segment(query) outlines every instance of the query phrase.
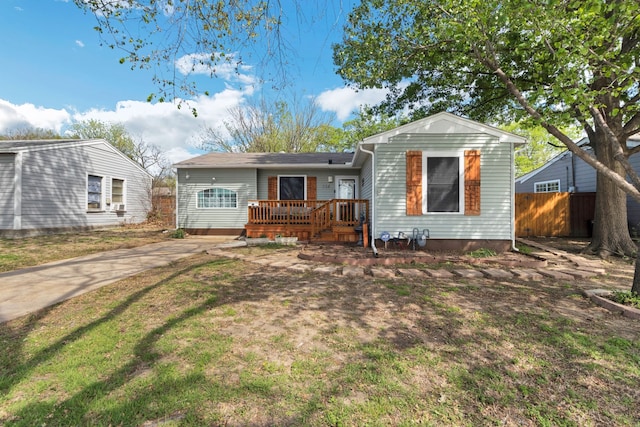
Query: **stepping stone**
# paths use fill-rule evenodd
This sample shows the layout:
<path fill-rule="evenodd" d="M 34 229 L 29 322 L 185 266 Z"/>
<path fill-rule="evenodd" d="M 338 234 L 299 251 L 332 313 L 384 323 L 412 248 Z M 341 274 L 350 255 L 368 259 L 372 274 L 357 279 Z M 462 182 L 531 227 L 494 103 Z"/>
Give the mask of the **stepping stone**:
<path fill-rule="evenodd" d="M 541 274 L 547 277 L 558 280 L 570 280 L 570 281 L 574 280 L 574 276 L 567 274 L 557 270 L 547 269 L 538 269 L 537 271 Z"/>
<path fill-rule="evenodd" d="M 282 261 L 273 261 L 270 265 L 273 267 L 285 267 L 285 268 L 290 266 L 293 265 L 292 261 L 288 260 L 283 260 L 285 261 L 280 260 Z"/>
<path fill-rule="evenodd" d="M 290 265 L 286 268 L 289 270 L 301 272 L 306 272 L 310 270 L 311 270 L 312 267 L 308 264 L 292 264 L 294 265 Z"/>
<path fill-rule="evenodd" d="M 350 266 L 344 266 L 342 270 L 342 274 L 345 276 L 365 276 L 365 274 L 364 269 L 360 267 Z"/>
<path fill-rule="evenodd" d="M 556 270 L 565 273 L 579 279 L 583 279 L 595 277 L 598 275 L 594 272 L 577 269 L 573 269 L 563 268 Z"/>
<path fill-rule="evenodd" d="M 590 272 L 595 274 L 596 275 L 603 275 L 607 272 L 606 271 L 603 267 L 599 266 L 591 265 L 579 265 L 576 270 L 580 270 Z"/>
<path fill-rule="evenodd" d="M 400 275 L 408 277 L 425 278 L 426 276 L 424 272 L 420 270 L 416 269 L 403 269 L 401 270 L 400 271 Z"/>
<path fill-rule="evenodd" d="M 320 266 L 313 269 L 314 272 L 325 274 L 337 274 L 339 270 L 339 267 L 335 266 Z"/>
<path fill-rule="evenodd" d="M 513 274 L 509 271 L 497 268 L 486 268 L 488 269 L 484 269 L 480 270 L 487 276 L 487 278 L 495 280 L 500 280 L 513 279 Z"/>
<path fill-rule="evenodd" d="M 396 276 L 395 271 L 390 269 L 382 268 L 372 268 L 371 271 L 373 277 L 380 278 L 395 278 Z"/>
<path fill-rule="evenodd" d="M 424 272 L 424 273 L 431 277 L 441 279 L 446 279 L 453 278 L 454 274 L 444 269 L 436 269 L 432 270 L 430 269 L 421 270 Z"/>
<path fill-rule="evenodd" d="M 512 273 L 518 278 L 529 281 L 540 281 L 544 279 L 543 275 L 532 269 L 511 269 L 511 273 Z"/>
<path fill-rule="evenodd" d="M 270 265 L 274 262 L 272 259 L 266 258 L 256 258 L 251 261 L 253 262 L 262 265 Z"/>
<path fill-rule="evenodd" d="M 453 273 L 461 277 L 466 278 L 483 278 L 484 276 L 482 272 L 478 270 L 470 269 L 455 269 L 457 270 L 453 270 Z"/>

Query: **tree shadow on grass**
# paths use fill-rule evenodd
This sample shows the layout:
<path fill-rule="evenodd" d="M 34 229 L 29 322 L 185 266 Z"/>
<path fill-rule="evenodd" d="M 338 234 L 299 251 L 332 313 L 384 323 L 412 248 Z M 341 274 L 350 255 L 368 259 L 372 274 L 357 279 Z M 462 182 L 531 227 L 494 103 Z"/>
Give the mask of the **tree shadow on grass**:
<path fill-rule="evenodd" d="M 162 355 L 157 346 L 160 339 L 213 309 L 217 314 L 203 322 L 215 333 L 233 338 L 236 352 L 252 351 L 241 346 L 248 343 L 261 346 L 263 353 L 254 356 L 267 367 L 272 358 L 291 355 L 274 344 L 283 332 L 294 349 L 304 343 L 306 361 L 314 368 L 310 355 L 316 345 L 329 360 L 325 365 L 318 359 L 316 369 L 324 369 L 313 382 L 314 392 L 305 389 L 305 399 L 289 411 L 277 410 L 250 423 L 250 418 L 232 412 L 231 424 L 254 425 L 298 425 L 311 418 L 318 424 L 337 422 L 350 423 L 349 411 L 361 404 L 384 400 L 388 390 L 379 382 L 407 381 L 406 389 L 394 389 L 393 398 L 412 402 L 426 412 L 431 404 L 436 412 L 468 411 L 453 419 L 467 423 L 491 423 L 501 417 L 507 423 L 530 422 L 572 423 L 571 403 L 595 405 L 595 409 L 583 409 L 585 420 L 611 421 L 610 415 L 594 414 L 607 395 L 633 396 L 629 383 L 612 384 L 594 364 L 592 352 L 602 349 L 617 324 L 599 327 L 596 322 L 605 316 L 595 310 L 592 320 L 571 310 L 593 310 L 585 300 L 573 300 L 576 290 L 547 281 L 536 283 L 477 281 L 381 280 L 292 273 L 288 270 L 252 266 L 250 273 L 224 271 L 235 270 L 243 263 L 217 260 L 188 267 L 134 293 L 104 315 L 60 339 L 26 361 L 11 366 L 20 375 L 10 381 L 12 386 L 27 378 L 34 368 L 51 360 L 68 342 L 76 341 L 96 327 L 121 315 L 127 308 L 147 294 L 186 274 L 194 283 L 182 290 L 184 298 L 200 302 L 164 315 L 160 323 L 145 332 L 134 345 L 131 360 L 59 403 L 31 402 L 15 415 L 16 424 L 30 425 L 47 421 L 29 414 L 46 412 L 55 423 L 63 425 L 92 424 L 139 425 L 147 421 L 165 419 L 192 425 L 229 422 L 217 405 L 236 405 L 238 410 L 268 411 L 275 402 L 287 402 L 287 391 L 266 381 L 269 373 L 257 374 L 255 379 L 232 381 L 191 370 L 137 385 L 130 400 L 124 396 L 101 408 L 94 404 L 140 379 L 149 368 L 159 368 Z M 417 391 L 410 388 L 411 380 L 402 376 L 403 363 L 416 370 L 432 370 L 441 384 L 422 389 L 423 384 L 415 383 Z M 203 398 L 189 399 L 195 393 L 202 393 L 211 408 L 205 421 L 202 409 L 189 406 Z M 588 377 L 594 382 L 589 390 L 581 388 Z M 225 267 L 198 271 L 204 265 Z M 218 279 L 224 274 L 230 275 L 223 285 Z M 431 421 L 445 420 L 432 413 Z M 224 307 L 229 308 L 229 319 L 223 313 Z M 317 335 L 305 335 L 311 327 Z M 249 337 L 240 337 L 242 328 Z M 245 310 L 234 316 L 232 311 Z"/>
<path fill-rule="evenodd" d="M 10 358 L 5 359 L 2 367 L 3 379 L 0 383 L 0 391 L 4 394 L 8 393 L 14 385 L 19 383 L 25 378 L 29 376 L 33 369 L 47 362 L 53 358 L 65 347 L 79 340 L 88 333 L 101 325 L 118 317 L 146 295 L 188 272 L 207 264 L 209 260 L 174 272 L 162 280 L 135 292 L 99 318 L 86 324 L 59 338 L 52 344 L 40 350 L 25 360 L 20 356 L 23 352 L 24 342 L 26 338 L 33 329 L 40 325 L 40 321 L 46 318 L 48 314 L 61 304 L 43 309 L 33 314 L 26 316 L 24 320 L 19 319 L 16 323 L 24 323 L 16 328 L 12 327 L 16 322 L 8 322 L 0 325 L 0 335 L 3 341 L 8 347 L 6 352 L 11 354 Z"/>

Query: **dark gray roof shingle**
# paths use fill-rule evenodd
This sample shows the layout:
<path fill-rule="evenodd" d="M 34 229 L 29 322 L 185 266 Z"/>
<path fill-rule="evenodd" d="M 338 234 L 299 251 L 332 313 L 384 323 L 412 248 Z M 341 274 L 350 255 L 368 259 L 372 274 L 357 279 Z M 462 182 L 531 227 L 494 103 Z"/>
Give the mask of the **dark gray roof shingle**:
<path fill-rule="evenodd" d="M 180 162 L 174 165 L 179 168 L 196 167 L 246 167 L 265 166 L 288 165 L 294 166 L 299 165 L 320 165 L 324 164 L 343 165 L 351 162 L 353 157 L 353 153 L 220 153 L 216 152 L 203 155 Z"/>

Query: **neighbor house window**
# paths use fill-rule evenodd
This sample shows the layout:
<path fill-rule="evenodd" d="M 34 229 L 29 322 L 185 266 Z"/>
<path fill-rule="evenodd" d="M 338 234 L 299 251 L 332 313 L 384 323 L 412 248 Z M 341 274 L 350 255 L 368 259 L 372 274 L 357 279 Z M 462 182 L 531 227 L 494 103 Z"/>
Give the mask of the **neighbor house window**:
<path fill-rule="evenodd" d="M 279 200 L 306 200 L 306 176 L 279 176 Z"/>
<path fill-rule="evenodd" d="M 536 182 L 534 185 L 534 193 L 559 192 L 560 190 L 560 180 L 549 180 L 551 181 Z"/>
<path fill-rule="evenodd" d="M 223 188 L 212 188 L 204 190 L 197 193 L 197 208 L 237 208 L 237 194 L 235 191 Z"/>
<path fill-rule="evenodd" d="M 111 190 L 112 188 L 111 196 L 111 200 L 113 204 L 125 204 L 124 197 L 124 180 L 113 178 L 112 183 Z"/>
<path fill-rule="evenodd" d="M 88 210 L 102 210 L 103 203 L 102 199 L 103 183 L 103 178 L 100 176 L 92 175 L 88 175 L 87 188 L 87 206 Z"/>

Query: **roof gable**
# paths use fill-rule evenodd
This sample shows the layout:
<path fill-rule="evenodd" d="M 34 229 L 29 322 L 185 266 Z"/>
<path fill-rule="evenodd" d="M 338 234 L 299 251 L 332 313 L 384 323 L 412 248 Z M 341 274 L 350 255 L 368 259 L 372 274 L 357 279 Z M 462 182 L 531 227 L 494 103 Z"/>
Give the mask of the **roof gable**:
<path fill-rule="evenodd" d="M 526 138 L 475 121 L 457 116 L 447 112 L 441 112 L 396 128 L 364 139 L 363 144 L 370 144 L 387 143 L 390 138 L 397 135 L 413 133 L 428 134 L 486 134 L 498 138 L 500 142 L 504 142 L 518 144 L 525 144 Z"/>
<path fill-rule="evenodd" d="M 4 140 L 0 141 L 0 153 L 10 153 L 27 152 L 47 150 L 56 150 L 70 148 L 79 146 L 102 145 L 122 158 L 141 171 L 150 176 L 152 175 L 136 162 L 124 154 L 110 143 L 103 139 L 92 139 L 88 140 L 70 139 L 53 139 L 49 140 Z"/>

